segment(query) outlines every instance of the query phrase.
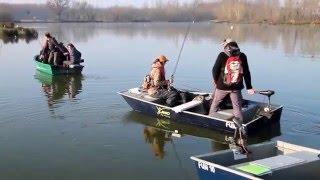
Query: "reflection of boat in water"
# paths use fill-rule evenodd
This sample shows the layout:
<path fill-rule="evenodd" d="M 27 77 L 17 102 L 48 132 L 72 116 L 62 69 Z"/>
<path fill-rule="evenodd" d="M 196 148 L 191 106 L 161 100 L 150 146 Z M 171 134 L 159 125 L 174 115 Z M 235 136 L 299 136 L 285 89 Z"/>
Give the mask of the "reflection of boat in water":
<path fill-rule="evenodd" d="M 60 65 L 52 65 L 43 63 L 39 60 L 39 56 L 37 54 L 34 58 L 34 62 L 36 66 L 36 69 L 45 73 L 53 75 L 64 74 L 81 74 L 82 71 L 84 66 L 79 64 L 74 64 L 66 66 Z M 82 59 L 81 64 L 83 61 Z"/>
<path fill-rule="evenodd" d="M 248 154 L 238 154 L 232 150 L 228 150 L 205 154 L 191 157 L 191 159 L 195 161 L 195 166 L 197 170 L 199 179 L 203 180 L 212 179 L 253 179 L 257 180 L 268 179 L 319 179 L 320 175 L 319 171 L 320 161 L 320 150 L 312 149 L 280 141 L 271 141 L 248 146 L 248 150 L 252 151 Z"/>
<path fill-rule="evenodd" d="M 66 94 L 69 99 L 71 98 L 75 98 L 77 94 L 81 93 L 82 87 L 82 81 L 83 77 L 81 74 L 77 74 L 59 75 L 55 76 L 39 71 L 37 71 L 35 75 L 35 79 L 38 79 L 42 86 L 43 91 L 47 97 L 48 99 L 48 103 L 50 104 L 54 104 L 54 101 L 61 99 L 62 99 Z"/>
<path fill-rule="evenodd" d="M 215 129 L 221 130 L 229 132 L 234 132 L 240 125 L 249 134 L 257 133 L 264 127 L 273 123 L 279 123 L 283 106 L 270 103 L 270 97 L 275 93 L 272 91 L 260 91 L 257 93 L 267 96 L 269 100 L 268 103 L 246 100 L 242 108 L 244 119 L 243 124 L 239 125 L 233 121 L 234 119 L 232 108 L 228 107 L 220 110 L 212 115 L 208 115 L 209 104 L 211 99 L 211 94 L 208 93 L 185 91 L 190 96 L 190 100 L 174 107 L 170 107 L 164 103 L 162 98 L 154 98 L 148 95 L 146 91 L 140 88 L 133 88 L 122 92 L 118 92 L 132 108 L 134 110 L 146 114 L 162 118 L 167 118 L 179 122 Z"/>
<path fill-rule="evenodd" d="M 171 136 L 175 136 L 182 137 L 185 135 L 210 139 L 211 141 L 212 151 L 218 151 L 228 149 L 230 142 L 227 140 L 232 137 L 232 135 L 216 130 L 190 125 L 188 124 L 171 121 L 169 119 L 152 117 L 133 111 L 128 114 L 126 118 L 129 122 L 133 122 L 145 125 L 144 134 L 146 137 L 146 130 L 152 131 L 154 135 L 158 135 L 160 140 L 162 140 L 163 147 L 166 141 L 171 141 Z M 280 123 L 274 123 L 262 129 L 258 133 L 253 136 L 250 136 L 246 138 L 247 144 L 253 144 L 258 143 L 269 140 L 277 136 L 281 135 L 280 128 Z M 158 149 L 161 150 L 161 148 Z"/>

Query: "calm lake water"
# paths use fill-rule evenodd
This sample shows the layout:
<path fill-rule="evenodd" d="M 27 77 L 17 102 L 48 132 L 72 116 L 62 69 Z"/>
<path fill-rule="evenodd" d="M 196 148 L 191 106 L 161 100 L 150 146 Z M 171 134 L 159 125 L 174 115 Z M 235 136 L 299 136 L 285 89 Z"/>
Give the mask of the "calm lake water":
<path fill-rule="evenodd" d="M 21 26 L 37 28 L 40 39 L 12 41 L 0 39 L 0 110 L 0 179 L 23 180 L 57 179 L 61 180 L 80 179 L 160 179 L 197 179 L 197 175 L 189 156 L 226 149 L 225 134 L 207 129 L 173 123 L 165 119 L 159 119 L 134 112 L 116 92 L 141 85 L 144 75 L 149 72 L 151 62 L 160 54 L 165 54 L 170 60 L 167 66 L 167 75 L 172 74 L 189 23 L 177 23 L 135 24 L 125 23 L 123 24 L 21 24 Z M 192 24 L 175 73 L 175 86 L 209 92 L 213 91 L 211 69 L 216 57 L 221 49 L 221 41 L 228 36 L 238 41 L 242 51 L 247 54 L 252 76 L 253 87 L 257 90 L 271 89 L 277 91 L 271 100 L 275 103 L 285 105 L 280 123 L 248 139 L 249 144 L 272 140 L 281 140 L 313 148 L 320 149 L 320 114 L 319 107 L 320 97 L 319 93 L 320 85 L 318 81 L 320 65 L 320 27 L 312 26 L 234 25 L 232 32 L 228 24 L 196 23 Z M 55 77 L 36 72 L 32 59 L 39 52 L 44 32 L 49 32 L 59 40 L 65 43 L 72 42 L 82 53 L 85 67 L 82 76 L 67 76 Z M 171 137 L 169 131 L 177 130 L 183 134 L 181 138 Z M 244 93 L 245 98 L 268 101 L 260 95 L 250 96 Z"/>

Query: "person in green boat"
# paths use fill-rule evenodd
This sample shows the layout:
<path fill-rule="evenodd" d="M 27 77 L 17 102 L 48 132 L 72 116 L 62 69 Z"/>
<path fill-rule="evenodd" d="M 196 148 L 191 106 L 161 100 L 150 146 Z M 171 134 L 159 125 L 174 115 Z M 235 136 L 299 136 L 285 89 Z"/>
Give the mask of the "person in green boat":
<path fill-rule="evenodd" d="M 66 66 L 73 64 L 79 64 L 81 60 L 81 52 L 78 51 L 72 43 L 68 43 L 67 47 L 68 51 L 69 52 L 64 52 L 64 55 L 68 57 L 67 59 L 69 60 L 63 62 L 63 65 Z"/>
<path fill-rule="evenodd" d="M 48 64 L 49 50 L 47 41 L 45 40 L 42 44 L 42 49 L 40 50 L 40 54 L 39 59 L 44 63 Z"/>
<path fill-rule="evenodd" d="M 47 45 L 49 50 L 48 63 L 51 64 L 58 65 L 62 65 L 63 59 L 62 61 L 62 57 L 64 52 L 63 48 L 61 48 L 61 46 L 54 37 L 53 38 L 49 32 L 45 33 L 45 38 L 47 42 Z"/>

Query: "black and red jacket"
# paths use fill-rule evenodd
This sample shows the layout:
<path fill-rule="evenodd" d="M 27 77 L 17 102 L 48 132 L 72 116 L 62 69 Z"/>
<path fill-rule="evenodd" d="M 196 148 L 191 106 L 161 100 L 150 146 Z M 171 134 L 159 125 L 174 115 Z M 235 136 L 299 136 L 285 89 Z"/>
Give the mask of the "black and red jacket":
<path fill-rule="evenodd" d="M 245 80 L 246 88 L 247 89 L 252 89 L 251 81 L 251 77 L 249 68 L 246 55 L 243 53 L 240 54 L 240 58 L 242 62 L 243 72 L 243 77 L 242 81 L 238 84 L 229 86 L 227 85 L 223 82 L 224 70 L 226 63 L 226 62 L 229 57 L 225 52 L 221 52 L 218 56 L 214 65 L 212 69 L 212 73 L 213 79 L 216 84 L 216 88 L 220 90 L 240 90 L 244 88 L 243 79 Z"/>

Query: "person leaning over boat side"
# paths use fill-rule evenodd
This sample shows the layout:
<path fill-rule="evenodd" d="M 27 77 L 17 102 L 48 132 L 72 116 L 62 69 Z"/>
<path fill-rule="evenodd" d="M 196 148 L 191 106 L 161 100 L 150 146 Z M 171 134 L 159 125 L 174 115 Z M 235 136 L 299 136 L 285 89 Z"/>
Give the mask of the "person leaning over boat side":
<path fill-rule="evenodd" d="M 240 51 L 237 43 L 229 38 L 223 42 L 224 51 L 219 54 L 212 69 L 213 83 L 215 87 L 215 90 L 213 94 L 213 100 L 210 109 L 209 115 L 211 116 L 217 111 L 220 104 L 227 95 L 230 95 L 231 103 L 232 101 L 233 111 L 234 115 L 237 120 L 243 121 L 242 107 L 242 103 L 243 99 L 242 97 L 241 90 L 244 88 L 243 79 L 245 80 L 246 88 L 249 95 L 255 94 L 251 84 L 251 77 L 246 55 Z M 240 60 L 241 68 L 242 70 L 241 75 L 238 83 L 234 84 L 226 84 L 225 79 L 225 73 L 227 60 L 233 56 L 238 56 Z"/>
<path fill-rule="evenodd" d="M 48 62 L 49 51 L 48 44 L 47 40 L 45 40 L 42 44 L 42 49 L 40 51 L 40 56 L 39 58 L 42 62 L 47 64 Z"/>
<path fill-rule="evenodd" d="M 57 40 L 53 37 L 52 37 L 50 33 L 45 33 L 45 37 L 47 41 L 48 45 L 49 51 L 48 63 L 51 64 L 58 65 L 60 60 L 59 59 L 59 53 L 64 51 L 60 48 L 59 42 L 58 44 Z"/>
<path fill-rule="evenodd" d="M 177 103 L 178 97 L 178 92 L 172 87 L 171 86 L 173 82 L 173 81 L 172 77 L 170 80 L 166 80 L 165 75 L 165 67 L 164 69 L 165 64 L 169 61 L 164 55 L 159 55 L 156 59 L 152 64 L 152 68 L 150 74 L 151 81 L 151 85 L 148 88 L 148 94 L 153 97 L 157 98 L 161 98 L 165 100 L 167 105 L 171 106 L 172 107 Z"/>
<path fill-rule="evenodd" d="M 73 64 L 79 64 L 81 60 L 81 52 L 78 51 L 72 43 L 68 43 L 67 47 L 68 51 L 69 52 L 65 52 L 64 55 L 68 57 L 69 60 L 63 62 L 63 65 L 66 66 Z"/>

